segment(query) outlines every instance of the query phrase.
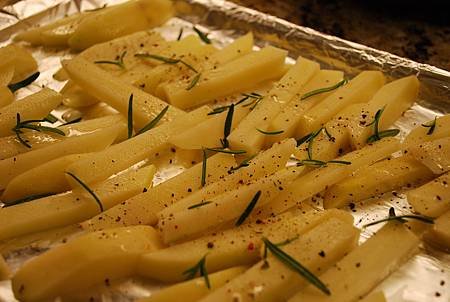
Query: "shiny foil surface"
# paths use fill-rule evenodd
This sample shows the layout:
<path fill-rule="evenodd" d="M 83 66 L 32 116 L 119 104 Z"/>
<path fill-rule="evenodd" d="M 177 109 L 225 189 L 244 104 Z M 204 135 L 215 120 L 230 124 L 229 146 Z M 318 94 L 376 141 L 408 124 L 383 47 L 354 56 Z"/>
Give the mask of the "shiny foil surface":
<path fill-rule="evenodd" d="M 320 62 L 322 68 L 340 69 L 351 77 L 363 70 L 372 69 L 383 71 L 389 78 L 393 79 L 416 73 L 421 83 L 421 91 L 418 101 L 394 124 L 404 135 L 414 127 L 439 115 L 450 112 L 450 72 L 335 37 L 323 34 L 309 28 L 298 26 L 281 19 L 222 0 L 174 0 L 178 14 L 158 30 L 167 39 L 175 39 L 181 26 L 187 34 L 195 23 L 210 32 L 209 36 L 216 46 L 225 45 L 243 33 L 251 31 L 255 34 L 256 42 L 259 47 L 269 44 L 287 49 L 291 58 L 295 58 L 300 55 Z M 383 290 L 389 302 L 450 302 L 450 255 L 439 251 L 428 245 L 422 245 L 419 252 L 411 258 L 385 280 L 375 290 Z M 38 24 L 44 24 L 81 10 L 87 10 L 124 1 L 86 0 L 2 0 L 0 6 L 4 12 L 0 12 L 0 46 L 10 43 L 15 33 Z M 70 237 L 77 236 L 78 229 L 74 227 L 67 227 L 54 231 L 50 231 L 44 236 L 30 236 L 25 240 L 13 240 L 7 243 L 0 243 L 0 250 L 8 263 L 14 271 L 26 260 L 39 254 L 54 246 L 61 244 Z M 136 298 L 148 296 L 165 285 L 146 280 L 134 278 L 115 282 L 108 286 L 100 286 L 79 295 L 61 301 L 132 301 Z M 386 217 L 389 207 L 393 206 L 399 214 L 410 213 L 411 209 L 402 190 L 393 193 L 389 192 L 372 200 L 359 203 L 352 209 L 348 209 L 355 218 L 355 224 L 358 228 L 368 222 Z M 53 50 L 40 47 L 29 47 L 38 62 L 41 75 L 37 82 L 20 91 L 19 98 L 36 91 L 43 85 L 59 91 L 64 83 L 55 81 L 51 75 L 60 68 L 60 58 L 74 56 L 67 50 Z M 160 165 L 153 184 L 161 182 L 181 172 L 184 168 L 180 161 L 172 161 L 171 165 Z M 2 281 L 0 285 L 0 301 L 15 301 L 8 281 Z M 53 113 L 59 118 L 64 114 L 78 114 L 71 109 L 61 107 Z M 362 230 L 361 242 L 371 236 L 379 227 Z"/>

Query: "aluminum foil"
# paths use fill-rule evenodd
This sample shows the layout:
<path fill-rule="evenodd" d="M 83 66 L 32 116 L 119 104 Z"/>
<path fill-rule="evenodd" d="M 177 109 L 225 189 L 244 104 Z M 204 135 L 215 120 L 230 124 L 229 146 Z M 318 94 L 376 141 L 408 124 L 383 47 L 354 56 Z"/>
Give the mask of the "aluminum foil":
<path fill-rule="evenodd" d="M 210 37 L 217 46 L 226 44 L 247 31 L 252 31 L 255 35 L 257 46 L 270 44 L 289 50 L 289 57 L 294 58 L 300 55 L 320 62 L 322 68 L 339 69 L 352 76 L 363 70 L 371 69 L 380 70 L 392 79 L 412 74 L 418 75 L 421 83 L 421 89 L 418 101 L 395 125 L 405 134 L 416 124 L 433 119 L 435 115 L 440 115 L 450 112 L 450 72 L 425 64 L 418 63 L 389 53 L 321 33 L 314 30 L 296 25 L 275 17 L 222 0 L 174 0 L 178 15 L 158 30 L 168 39 L 175 39 L 181 26 L 188 32 L 193 23 L 202 26 L 210 32 Z M 450 301 L 450 255 L 424 245 L 419 252 L 379 285 L 375 290 L 383 290 L 389 302 L 437 302 Z M 81 10 L 85 10 L 122 2 L 115 0 L 4 0 L 0 0 L 0 46 L 8 44 L 15 33 L 34 25 L 46 23 Z M 1 245 L 0 249 L 14 271 L 25 261 L 80 233 L 76 227 L 70 226 L 15 240 Z M 92 297 L 96 301 L 131 301 L 135 298 L 149 296 L 163 285 L 148 280 L 134 279 L 120 280 L 108 286 L 97 287 L 65 301 L 87 301 Z M 355 225 L 360 227 L 369 221 L 385 217 L 389 207 L 394 206 L 398 213 L 408 213 L 410 208 L 402 191 L 387 193 L 373 200 L 358 203 L 355 208 L 349 210 L 355 218 Z M 39 63 L 40 79 L 28 88 L 21 90 L 19 97 L 35 92 L 43 85 L 58 90 L 64 84 L 53 80 L 52 75 L 60 66 L 59 62 L 61 57 L 69 57 L 73 55 L 68 50 L 50 50 L 37 47 L 30 49 Z M 160 165 L 155 182 L 160 182 L 181 172 L 183 168 L 179 161 L 172 161 L 172 165 Z M 0 301 L 16 301 L 11 291 L 9 281 L 0 282 Z M 377 228 L 362 232 L 361 243 L 370 237 Z M 59 118 L 66 109 L 61 108 L 56 112 Z"/>

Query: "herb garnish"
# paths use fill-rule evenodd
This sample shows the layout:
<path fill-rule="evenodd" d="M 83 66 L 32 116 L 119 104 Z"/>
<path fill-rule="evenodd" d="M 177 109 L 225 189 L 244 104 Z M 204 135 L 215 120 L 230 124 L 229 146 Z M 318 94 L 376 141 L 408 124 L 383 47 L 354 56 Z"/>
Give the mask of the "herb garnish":
<path fill-rule="evenodd" d="M 186 88 L 186 90 L 190 90 L 197 84 L 200 79 L 201 75 L 201 73 L 197 73 L 193 78 L 189 84 Z"/>
<path fill-rule="evenodd" d="M 21 136 L 23 133 L 22 129 L 27 129 L 36 131 L 40 132 L 42 131 L 51 132 L 55 133 L 59 135 L 65 136 L 65 133 L 61 130 L 57 128 L 55 128 L 33 124 L 34 123 L 38 123 L 46 121 L 44 120 L 33 120 L 21 121 L 20 113 L 16 113 L 16 125 L 12 130 L 16 135 L 20 143 L 21 143 L 28 148 L 29 148 L 33 147 L 27 142 L 29 141 L 24 140 Z"/>
<path fill-rule="evenodd" d="M 201 31 L 195 26 L 193 26 L 193 29 L 197 34 L 202 41 L 207 44 L 211 44 L 211 40 L 208 38 L 208 34 L 205 33 Z"/>
<path fill-rule="evenodd" d="M 224 129 L 224 136 L 222 140 L 221 138 L 221 141 L 223 148 L 227 148 L 229 147 L 229 143 L 227 139 L 231 132 L 232 123 L 234 111 L 234 104 L 231 104 L 228 109 L 227 115 L 225 120 Z"/>
<path fill-rule="evenodd" d="M 374 125 L 374 134 L 370 136 L 367 140 L 367 143 L 372 143 L 376 141 L 380 140 L 385 137 L 393 137 L 397 135 L 401 131 L 398 129 L 390 129 L 382 131 L 379 131 L 379 122 L 384 111 L 386 106 L 384 106 L 384 107 L 380 109 L 375 113 L 374 120 L 370 123 L 365 126 L 368 127 L 372 125 Z"/>
<path fill-rule="evenodd" d="M 322 128 L 324 129 L 325 133 L 327 136 L 329 140 L 329 141 L 333 142 L 335 141 L 335 137 L 334 137 L 331 135 L 326 127 Z"/>
<path fill-rule="evenodd" d="M 206 178 L 207 160 L 207 151 L 204 149 L 202 149 L 203 156 L 202 167 L 201 184 L 201 185 L 203 188 L 206 184 Z"/>
<path fill-rule="evenodd" d="M 297 166 L 325 166 L 330 163 L 346 165 L 350 165 L 352 163 L 348 161 L 339 160 L 335 160 L 325 161 L 312 159 L 308 159 L 300 160 L 294 157 L 293 157 L 290 159 L 297 161 Z"/>
<path fill-rule="evenodd" d="M 39 77 L 40 73 L 41 72 L 36 72 L 31 75 L 23 80 L 15 83 L 9 84 L 8 87 L 11 92 L 14 92 L 22 88 L 27 86 L 33 82 Z"/>
<path fill-rule="evenodd" d="M 255 104 L 255 102 L 259 102 L 263 97 L 263 96 L 254 92 L 253 92 L 249 94 L 242 94 L 244 97 L 236 103 L 233 105 L 235 106 L 239 105 L 243 103 L 250 98 L 253 99 L 251 100 L 253 101 L 248 104 L 243 105 L 243 107 L 246 107 Z M 231 105 L 227 105 L 223 106 L 214 108 L 211 112 L 208 113 L 208 115 L 212 115 L 221 113 L 227 110 L 228 110 Z"/>
<path fill-rule="evenodd" d="M 84 188 L 94 199 L 95 200 L 99 207 L 101 212 L 105 211 L 104 210 L 103 206 L 100 200 L 94 192 L 94 191 L 87 186 L 82 180 L 72 173 L 70 172 L 66 172 L 66 174 L 68 174 L 70 176 Z"/>
<path fill-rule="evenodd" d="M 58 121 L 58 118 L 53 115 L 54 114 L 49 113 L 43 120 L 46 122 L 52 123 L 53 124 Z"/>
<path fill-rule="evenodd" d="M 223 148 L 204 148 L 207 150 L 215 152 L 230 154 L 243 154 L 247 152 L 244 150 L 227 150 Z"/>
<path fill-rule="evenodd" d="M 50 192 L 48 193 L 43 193 L 30 195 L 13 201 L 5 203 L 4 208 L 7 207 L 15 205 L 32 201 L 38 199 L 46 197 L 57 194 L 55 193 Z"/>
<path fill-rule="evenodd" d="M 427 135 L 431 135 L 434 131 L 436 127 L 436 124 L 437 116 L 435 116 L 434 120 L 430 122 L 422 124 L 421 125 L 422 127 L 429 128 L 427 132 Z"/>
<path fill-rule="evenodd" d="M 197 264 L 183 272 L 182 274 L 187 276 L 186 279 L 188 280 L 194 278 L 198 272 L 200 276 L 204 278 L 207 288 L 209 289 L 211 288 L 207 270 L 206 269 L 206 264 L 205 266 L 206 260 L 206 256 L 208 255 L 204 255 Z"/>
<path fill-rule="evenodd" d="M 128 119 L 127 123 L 128 127 L 128 139 L 132 137 L 133 135 L 133 94 L 131 94 L 129 98 L 128 105 Z"/>
<path fill-rule="evenodd" d="M 213 203 L 210 201 L 202 201 L 202 202 L 192 205 L 187 208 L 188 210 L 198 208 L 208 204 Z"/>
<path fill-rule="evenodd" d="M 177 41 L 180 41 L 182 37 L 184 29 L 183 28 L 182 26 L 179 31 L 179 33 L 177 37 Z"/>
<path fill-rule="evenodd" d="M 327 295 L 329 295 L 332 293 L 330 291 L 322 281 L 296 260 L 277 246 L 277 245 L 271 242 L 265 237 L 263 237 L 262 240 L 264 243 L 266 248 L 280 261 L 303 277 L 309 282 L 320 290 Z"/>
<path fill-rule="evenodd" d="M 140 130 L 137 132 L 135 136 L 139 135 L 155 127 L 158 123 L 164 116 L 168 110 L 169 109 L 169 105 L 167 105 L 157 116 L 146 125 Z"/>
<path fill-rule="evenodd" d="M 345 85 L 348 81 L 347 79 L 343 79 L 343 80 L 335 84 L 335 85 L 311 91 L 301 96 L 301 100 L 304 100 L 315 95 L 331 91 L 336 89 L 340 87 L 341 86 Z"/>
<path fill-rule="evenodd" d="M 312 160 L 312 148 L 314 139 L 318 136 L 323 129 L 323 127 L 312 133 L 311 134 L 307 140 L 308 144 L 307 151 L 308 155 L 308 159 Z"/>
<path fill-rule="evenodd" d="M 121 69 L 125 69 L 124 60 L 125 55 L 126 57 L 127 51 L 124 51 L 117 60 L 113 61 L 114 60 L 104 60 L 94 61 L 95 64 L 108 64 L 115 65 L 121 68 Z"/>
<path fill-rule="evenodd" d="M 258 128 L 256 128 L 257 131 L 263 134 L 268 135 L 276 135 L 284 133 L 284 130 L 267 131 L 266 131 Z"/>
<path fill-rule="evenodd" d="M 148 58 L 160 61 L 167 64 L 178 64 L 178 63 L 182 64 L 188 68 L 189 69 L 196 73 L 198 73 L 198 72 L 194 67 L 183 60 L 174 58 L 166 57 L 154 54 L 144 53 L 138 53 L 134 55 L 135 57 L 144 58 Z"/>
<path fill-rule="evenodd" d="M 366 224 L 362 227 L 364 228 L 378 224 L 383 222 L 392 221 L 394 220 L 403 223 L 407 221 L 407 219 L 411 219 L 418 220 L 422 222 L 430 224 L 434 224 L 434 220 L 433 218 L 421 215 L 401 215 L 397 216 L 393 207 L 392 206 L 389 210 L 389 216 L 386 218 Z"/>
<path fill-rule="evenodd" d="M 260 94 L 253 92 L 249 94 L 241 94 L 245 97 L 240 101 L 237 103 L 239 104 L 247 100 L 247 99 L 251 99 L 253 100 L 249 103 L 242 106 L 245 107 L 251 106 L 249 110 L 253 110 L 259 103 L 263 98 L 264 97 Z"/>
<path fill-rule="evenodd" d="M 246 159 L 245 159 L 236 167 L 231 167 L 229 171 L 234 171 L 244 167 L 246 167 L 250 165 L 250 160 L 251 160 L 257 155 L 254 155 L 250 157 Z"/>
<path fill-rule="evenodd" d="M 235 226 L 240 226 L 247 218 L 249 216 L 256 205 L 259 199 L 262 192 L 259 190 L 254 196 L 244 211 L 238 219 L 235 224 Z"/>

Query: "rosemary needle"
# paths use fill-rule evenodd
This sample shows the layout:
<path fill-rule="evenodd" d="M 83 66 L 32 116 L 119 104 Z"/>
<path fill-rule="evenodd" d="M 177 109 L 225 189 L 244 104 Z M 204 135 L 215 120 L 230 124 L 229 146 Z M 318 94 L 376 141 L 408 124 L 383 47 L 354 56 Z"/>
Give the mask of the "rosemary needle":
<path fill-rule="evenodd" d="M 434 222 L 433 218 L 421 215 L 401 215 L 397 216 L 393 207 L 392 206 L 389 210 L 389 216 L 386 218 L 375 221 L 364 225 L 363 228 L 364 228 L 378 224 L 384 222 L 393 221 L 406 222 L 407 219 L 419 220 L 420 221 L 429 224 L 434 224 Z"/>
<path fill-rule="evenodd" d="M 41 72 L 38 72 L 34 73 L 25 79 L 16 83 L 9 84 L 8 87 L 12 93 L 13 92 L 14 92 L 29 85 L 33 82 L 39 77 L 40 73 Z"/>
<path fill-rule="evenodd" d="M 129 98 L 128 105 L 128 119 L 127 123 L 128 127 L 128 139 L 132 137 L 133 135 L 133 94 L 131 94 Z"/>
<path fill-rule="evenodd" d="M 57 193 L 48 192 L 50 193 L 43 193 L 31 195 L 25 197 L 12 201 L 5 203 L 4 208 L 7 207 L 32 201 L 38 199 L 54 195 Z"/>
<path fill-rule="evenodd" d="M 117 60 L 102 60 L 94 61 L 95 64 L 106 64 L 115 65 L 121 68 L 121 69 L 125 69 L 124 59 L 125 55 L 126 57 L 127 51 L 124 51 Z"/>
<path fill-rule="evenodd" d="M 224 127 L 224 136 L 222 140 L 221 140 L 223 148 L 227 148 L 229 147 L 229 143 L 227 139 L 231 132 L 233 118 L 234 110 L 234 104 L 231 104 L 228 108 L 227 116 L 226 117 Z"/>
<path fill-rule="evenodd" d="M 247 218 L 251 213 L 255 207 L 259 199 L 262 192 L 259 190 L 254 196 L 244 211 L 238 219 L 235 224 L 235 226 L 240 226 Z"/>
<path fill-rule="evenodd" d="M 206 178 L 207 160 L 207 153 L 206 149 L 202 149 L 203 156 L 202 167 L 201 184 L 201 185 L 203 188 L 206 184 Z"/>
<path fill-rule="evenodd" d="M 201 76 L 201 73 L 197 73 L 193 78 L 192 80 L 186 88 L 187 91 L 188 89 L 188 91 L 192 89 L 199 81 Z"/>
<path fill-rule="evenodd" d="M 197 274 L 198 273 L 203 277 L 206 285 L 209 290 L 211 287 L 209 279 L 207 270 L 206 269 L 206 256 L 208 255 L 204 255 L 199 261 L 199 262 L 192 267 L 183 272 L 182 274 L 185 275 L 187 280 L 194 278 Z"/>
<path fill-rule="evenodd" d="M 207 44 L 211 44 L 211 40 L 208 38 L 208 34 L 205 33 L 201 31 L 195 26 L 194 25 L 193 29 L 197 34 L 202 41 Z"/>
<path fill-rule="evenodd" d="M 267 131 L 266 131 L 258 128 L 256 128 L 257 131 L 263 134 L 268 135 L 276 135 L 284 133 L 284 130 Z"/>
<path fill-rule="evenodd" d="M 201 201 L 203 202 L 192 205 L 187 208 L 188 210 L 198 208 L 206 205 L 212 203 L 211 201 Z"/>
<path fill-rule="evenodd" d="M 94 199 L 98 205 L 100 209 L 101 212 L 105 211 L 104 210 L 103 206 L 100 200 L 94 192 L 94 191 L 87 186 L 82 180 L 72 173 L 70 172 L 66 172 L 66 174 L 68 174 L 70 176 L 86 190 Z"/>
<path fill-rule="evenodd" d="M 167 105 L 156 117 L 140 130 L 137 132 L 135 136 L 139 135 L 155 127 L 158 123 L 164 116 L 168 110 L 169 109 L 169 105 Z"/>
<path fill-rule="evenodd" d="M 427 132 L 427 136 L 428 135 L 434 134 L 433 133 L 436 127 L 437 116 L 435 116 L 434 120 L 430 122 L 422 124 L 421 125 L 422 127 L 429 128 Z"/>
<path fill-rule="evenodd" d="M 339 82 L 334 85 L 327 87 L 314 90 L 304 94 L 304 95 L 301 96 L 301 100 L 304 100 L 315 95 L 331 91 L 336 89 L 340 87 L 341 86 L 345 85 L 348 81 L 349 80 L 345 79 Z"/>

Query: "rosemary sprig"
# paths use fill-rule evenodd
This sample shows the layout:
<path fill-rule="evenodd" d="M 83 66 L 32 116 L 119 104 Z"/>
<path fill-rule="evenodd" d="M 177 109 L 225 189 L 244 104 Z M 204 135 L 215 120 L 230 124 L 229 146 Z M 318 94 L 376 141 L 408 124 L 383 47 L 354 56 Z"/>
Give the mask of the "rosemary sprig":
<path fill-rule="evenodd" d="M 368 127 L 372 125 L 374 125 L 374 134 L 369 137 L 368 136 L 367 143 L 372 143 L 376 141 L 380 140 L 385 137 L 393 137 L 400 133 L 400 129 L 390 129 L 382 131 L 379 131 L 379 122 L 384 111 L 386 106 L 384 106 L 384 107 L 380 109 L 375 113 L 374 120 L 370 123 L 365 126 Z"/>
<path fill-rule="evenodd" d="M 206 184 L 206 178 L 207 160 L 207 151 L 204 149 L 202 149 L 203 156 L 202 167 L 201 184 L 201 185 L 203 188 Z"/>
<path fill-rule="evenodd" d="M 276 135 L 284 133 L 284 130 L 267 131 L 266 131 L 258 128 L 256 128 L 257 131 L 263 134 L 268 135 Z"/>
<path fill-rule="evenodd" d="M 187 85 L 186 90 L 188 90 L 188 91 L 192 89 L 199 81 L 201 76 L 201 73 L 197 73 L 192 79 L 188 86 Z"/>
<path fill-rule="evenodd" d="M 29 148 L 33 147 L 24 139 L 21 136 L 23 133 L 22 129 L 27 129 L 36 131 L 40 132 L 42 131 L 55 133 L 59 135 L 65 136 L 65 133 L 61 130 L 57 128 L 55 128 L 33 124 L 34 123 L 38 123 L 46 121 L 44 120 L 46 119 L 38 120 L 33 120 L 21 121 L 20 113 L 16 113 L 16 124 L 14 128 L 12 128 L 12 130 L 16 135 L 20 143 L 21 143 L 28 148 Z"/>
<path fill-rule="evenodd" d="M 245 97 L 240 101 L 237 103 L 239 104 L 247 100 L 247 99 L 251 99 L 252 101 L 248 103 L 243 105 L 243 107 L 247 107 L 251 105 L 250 110 L 253 110 L 259 103 L 263 98 L 264 97 L 260 94 L 253 92 L 252 93 L 246 94 L 241 94 Z"/>
<path fill-rule="evenodd" d="M 244 150 L 227 150 L 223 148 L 204 148 L 207 150 L 215 152 L 230 154 L 243 154 L 247 152 Z"/>
<path fill-rule="evenodd" d="M 176 40 L 179 41 L 181 40 L 183 33 L 184 30 L 182 26 L 180 29 Z"/>
<path fill-rule="evenodd" d="M 121 68 L 121 69 L 125 69 L 124 59 L 125 55 L 126 57 L 127 51 L 124 51 L 117 60 L 102 60 L 94 61 L 95 64 L 106 64 L 115 65 Z"/>
<path fill-rule="evenodd" d="M 195 26 L 193 26 L 193 29 L 197 34 L 202 41 L 207 44 L 211 44 L 211 40 L 208 38 L 208 34 L 205 33 L 201 31 Z"/>
<path fill-rule="evenodd" d="M 48 122 L 52 124 L 53 124 L 58 121 L 58 118 L 53 115 L 54 114 L 49 113 L 43 120 L 46 122 Z"/>
<path fill-rule="evenodd" d="M 204 255 L 197 264 L 183 272 L 182 274 L 185 275 L 187 280 L 194 278 L 197 274 L 197 273 L 204 278 L 207 288 L 210 289 L 211 287 L 209 279 L 207 270 L 206 269 L 206 256 L 208 255 Z"/>
<path fill-rule="evenodd" d="M 267 238 L 263 237 L 262 240 L 264 242 L 265 246 L 276 258 L 298 274 L 303 277 L 309 282 L 320 290 L 327 295 L 329 295 L 332 293 L 330 291 L 322 281 L 296 260 L 280 248 L 275 244 L 269 241 Z"/>
<path fill-rule="evenodd" d="M 31 195 L 25 197 L 12 201 L 5 203 L 4 208 L 7 207 L 11 206 L 28 202 L 38 199 L 50 196 L 55 194 L 57 193 L 50 192 L 48 193 L 43 193 Z"/>
<path fill-rule="evenodd" d="M 235 224 L 235 226 L 240 226 L 247 218 L 251 213 L 256 205 L 259 199 L 262 192 L 259 190 L 254 196 L 244 211 L 238 219 Z"/>
<path fill-rule="evenodd" d="M 168 110 L 169 109 L 169 105 L 167 105 L 157 116 L 146 125 L 140 130 L 137 132 L 135 136 L 139 135 L 155 127 L 158 123 L 164 116 Z"/>
<path fill-rule="evenodd" d="M 236 167 L 232 167 L 231 166 L 230 171 L 234 171 L 244 167 L 246 167 L 250 165 L 250 163 L 249 162 L 257 155 L 254 155 L 250 157 L 246 159 L 245 159 Z"/>
<path fill-rule="evenodd" d="M 211 201 L 202 201 L 202 202 L 192 205 L 187 208 L 188 210 L 198 208 L 206 205 L 212 203 Z"/>
<path fill-rule="evenodd" d="M 70 176 L 86 190 L 94 199 L 98 205 L 100 209 L 100 213 L 104 211 L 104 208 L 100 200 L 94 192 L 94 191 L 87 186 L 82 180 L 72 173 L 70 172 L 66 172 L 66 174 L 68 174 Z"/>
<path fill-rule="evenodd" d="M 224 129 L 224 136 L 222 140 L 221 138 L 221 141 L 223 148 L 227 148 L 229 147 L 229 143 L 227 139 L 231 132 L 232 123 L 234 111 L 234 104 L 231 104 L 228 109 L 227 115 L 225 120 Z"/>
<path fill-rule="evenodd" d="M 348 81 L 347 79 L 343 79 L 343 80 L 339 82 L 334 85 L 327 87 L 314 90 L 304 94 L 304 95 L 301 96 L 301 100 L 304 100 L 315 95 L 331 91 L 336 89 L 346 84 Z"/>
<path fill-rule="evenodd" d="M 12 92 L 14 92 L 29 85 L 33 82 L 39 77 L 40 73 L 41 72 L 36 72 L 34 73 L 25 79 L 21 81 L 14 83 L 8 85 L 9 90 Z"/>
<path fill-rule="evenodd" d="M 435 116 L 434 120 L 430 122 L 422 124 L 421 125 L 422 127 L 429 128 L 427 132 L 427 136 L 428 135 L 434 134 L 433 133 L 436 127 L 436 124 L 437 116 Z"/>
<path fill-rule="evenodd" d="M 194 67 L 183 60 L 181 59 L 166 57 L 154 54 L 144 53 L 138 53 L 134 55 L 135 57 L 144 58 L 148 58 L 160 61 L 166 64 L 178 64 L 178 63 L 182 64 L 188 68 L 189 69 L 196 73 L 198 73 L 198 72 Z"/>
<path fill-rule="evenodd" d="M 128 139 L 132 137 L 133 135 L 133 94 L 131 94 L 129 98 L 128 105 L 128 118 L 127 122 L 128 128 Z"/>
<path fill-rule="evenodd" d="M 386 218 L 369 223 L 364 225 L 363 228 L 364 228 L 378 224 L 384 222 L 393 221 L 397 221 L 403 223 L 407 221 L 407 219 L 411 219 L 420 221 L 429 224 L 434 224 L 434 220 L 433 218 L 421 215 L 401 215 L 397 216 L 393 207 L 392 206 L 389 210 L 389 216 Z"/>
<path fill-rule="evenodd" d="M 300 160 L 294 157 L 290 159 L 292 159 L 297 161 L 297 166 L 319 166 L 319 167 L 328 165 L 330 163 L 346 165 L 350 165 L 352 163 L 348 161 L 339 160 L 321 161 L 323 160 L 308 159 Z"/>

